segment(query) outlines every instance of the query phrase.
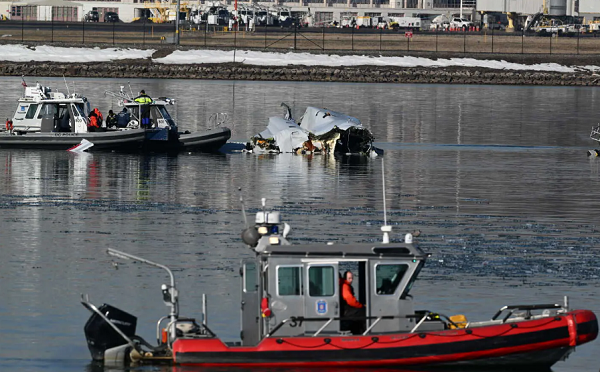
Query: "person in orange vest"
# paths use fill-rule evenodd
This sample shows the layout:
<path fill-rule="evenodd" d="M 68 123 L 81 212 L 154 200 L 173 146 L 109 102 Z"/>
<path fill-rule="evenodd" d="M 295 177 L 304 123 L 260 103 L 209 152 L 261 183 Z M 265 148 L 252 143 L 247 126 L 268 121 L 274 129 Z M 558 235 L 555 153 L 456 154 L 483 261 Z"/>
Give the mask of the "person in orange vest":
<path fill-rule="evenodd" d="M 101 112 L 96 108 L 90 112 L 89 117 L 88 132 L 94 132 L 101 131 L 102 129 L 103 118 Z"/>
<path fill-rule="evenodd" d="M 354 290 L 351 285 L 353 281 L 353 273 L 350 271 L 346 271 L 340 280 L 341 284 L 341 292 L 342 296 L 341 301 L 341 316 L 343 317 L 362 318 L 366 316 L 366 309 L 364 305 L 357 300 L 354 294 Z M 348 321 L 348 326 L 353 334 L 363 334 L 366 328 L 366 320 L 356 319 Z"/>

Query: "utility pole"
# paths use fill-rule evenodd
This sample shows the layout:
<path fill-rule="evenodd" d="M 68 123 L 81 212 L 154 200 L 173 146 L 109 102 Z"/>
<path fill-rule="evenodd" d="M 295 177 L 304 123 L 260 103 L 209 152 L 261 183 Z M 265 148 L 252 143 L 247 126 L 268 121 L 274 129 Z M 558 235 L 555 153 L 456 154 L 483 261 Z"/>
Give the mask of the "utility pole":
<path fill-rule="evenodd" d="M 180 0 L 177 0 L 176 11 L 175 30 L 175 44 L 178 45 L 179 45 L 180 41 L 179 29 L 179 25 L 180 7 Z"/>

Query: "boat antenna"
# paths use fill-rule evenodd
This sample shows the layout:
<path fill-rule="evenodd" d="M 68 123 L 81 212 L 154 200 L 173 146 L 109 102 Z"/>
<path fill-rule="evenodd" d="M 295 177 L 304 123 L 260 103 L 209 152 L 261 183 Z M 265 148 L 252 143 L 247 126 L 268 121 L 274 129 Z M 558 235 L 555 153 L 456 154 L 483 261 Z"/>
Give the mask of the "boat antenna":
<path fill-rule="evenodd" d="M 382 159 L 382 179 L 383 201 L 384 221 L 384 225 L 380 228 L 383 233 L 383 237 L 382 241 L 385 245 L 389 243 L 389 233 L 391 232 L 392 228 L 391 226 L 387 225 L 387 213 L 386 204 L 385 181 L 385 171 L 384 162 Z"/>
<path fill-rule="evenodd" d="M 130 90 L 131 96 L 132 99 L 134 96 L 131 86 L 129 81 L 128 80 L 128 85 Z"/>
<path fill-rule="evenodd" d="M 70 93 L 67 82 L 66 83 L 66 78 L 64 74 L 63 75 L 63 79 L 66 86 L 66 87 L 68 94 L 69 96 L 70 94 Z"/>
<path fill-rule="evenodd" d="M 240 186 L 238 189 L 240 197 L 240 201 L 242 208 L 242 212 L 244 220 L 244 226 L 247 227 L 248 227 L 247 215 L 246 214 L 243 198 L 242 189 Z"/>

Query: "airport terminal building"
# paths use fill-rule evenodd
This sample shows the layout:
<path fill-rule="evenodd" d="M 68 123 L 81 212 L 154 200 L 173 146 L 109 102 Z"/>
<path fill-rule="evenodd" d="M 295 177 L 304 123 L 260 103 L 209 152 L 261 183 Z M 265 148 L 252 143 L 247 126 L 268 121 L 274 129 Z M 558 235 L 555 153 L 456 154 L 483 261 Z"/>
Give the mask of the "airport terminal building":
<path fill-rule="evenodd" d="M 329 25 L 334 21 L 339 21 L 344 17 L 419 17 L 425 19 L 432 19 L 438 15 L 459 16 L 478 22 L 487 19 L 486 14 L 504 14 L 506 18 L 516 22 L 536 13 L 584 17 L 586 24 L 600 19 L 600 0 L 524 0 L 520 1 L 508 0 L 302 0 L 294 1 L 286 0 L 264 1 L 222 0 L 221 4 L 231 11 L 236 7 L 249 6 L 269 8 L 274 7 L 288 7 L 295 16 L 310 14 L 314 25 L 319 26 Z M 0 1 L 0 10 L 6 18 L 15 20 L 64 21 L 84 21 L 84 15 L 93 9 L 98 10 L 100 22 L 105 21 L 104 16 L 107 12 L 117 12 L 122 22 L 131 22 L 141 18 L 160 17 L 166 22 L 174 19 L 176 1 L 122 0 L 107 0 L 103 1 L 93 0 L 17 0 L 15 1 Z M 180 0 L 181 11 L 201 11 L 214 4 L 214 1 L 202 0 Z"/>

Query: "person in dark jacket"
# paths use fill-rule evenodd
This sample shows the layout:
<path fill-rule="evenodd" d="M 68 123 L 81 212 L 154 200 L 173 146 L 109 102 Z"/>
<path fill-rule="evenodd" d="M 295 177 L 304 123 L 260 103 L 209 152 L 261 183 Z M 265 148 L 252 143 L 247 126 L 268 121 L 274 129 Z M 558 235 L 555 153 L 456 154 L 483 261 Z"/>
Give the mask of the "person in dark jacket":
<path fill-rule="evenodd" d="M 109 110 L 106 120 L 106 124 L 107 128 L 117 127 L 117 115 L 111 110 Z"/>
<path fill-rule="evenodd" d="M 117 127 L 120 128 L 126 128 L 130 120 L 130 115 L 126 107 L 124 107 L 122 111 L 117 114 Z"/>

